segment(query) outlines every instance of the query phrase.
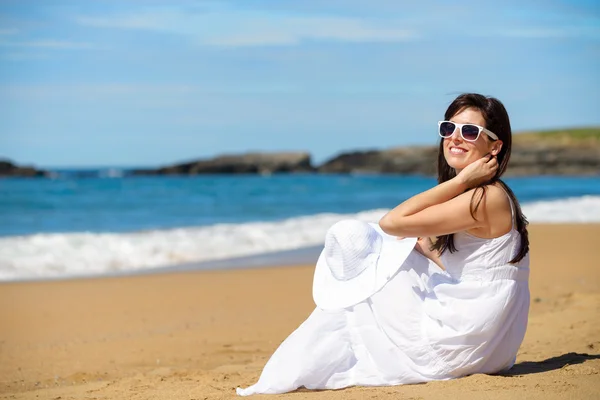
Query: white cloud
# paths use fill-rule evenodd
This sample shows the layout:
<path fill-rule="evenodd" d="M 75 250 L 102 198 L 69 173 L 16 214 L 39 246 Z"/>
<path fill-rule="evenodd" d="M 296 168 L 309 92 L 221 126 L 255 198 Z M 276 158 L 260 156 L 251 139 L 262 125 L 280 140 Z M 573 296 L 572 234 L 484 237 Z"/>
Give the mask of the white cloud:
<path fill-rule="evenodd" d="M 76 18 L 76 22 L 81 25 L 90 27 L 147 30 L 191 36 L 200 44 L 215 46 L 248 46 L 293 45 L 306 41 L 367 42 L 397 42 L 410 40 L 417 36 L 416 32 L 399 27 L 399 23 L 393 23 L 345 17 L 295 16 L 269 13 L 228 11 L 193 14 L 187 14 L 176 10 L 166 9 L 126 16 L 120 16 L 105 18 L 82 16 Z"/>
<path fill-rule="evenodd" d="M 75 20 L 78 24 L 85 26 L 101 28 L 111 28 L 134 29 L 159 30 L 168 30 L 166 20 L 159 15 L 142 14 L 142 15 L 133 16 L 117 17 L 108 18 L 104 17 L 88 17 L 84 16 L 76 17 Z"/>
<path fill-rule="evenodd" d="M 286 45 L 294 45 L 300 43 L 299 37 L 293 35 L 273 34 L 256 34 L 254 35 L 238 35 L 224 36 L 206 39 L 201 43 L 213 46 L 232 47 L 255 46 Z"/>
<path fill-rule="evenodd" d="M 513 38 L 538 38 L 545 39 L 583 37 L 600 38 L 597 17 L 567 15 L 550 10 L 541 11 L 537 9 L 515 11 L 509 8 L 504 12 L 486 19 L 486 29 L 475 29 L 453 25 L 457 18 L 465 18 L 468 12 L 471 19 L 476 19 L 488 11 L 474 8 L 456 8 L 446 9 L 443 14 L 408 10 L 404 12 L 397 10 L 391 15 L 372 13 L 366 17 L 361 14 L 338 16 L 330 14 L 299 14 L 291 12 L 243 9 L 232 9 L 213 4 L 202 12 L 195 12 L 175 7 L 147 8 L 136 13 L 107 16 L 80 16 L 75 19 L 76 23 L 86 27 L 113 29 L 145 30 L 187 36 L 200 45 L 226 47 L 271 46 L 291 46 L 313 41 L 357 43 L 379 43 L 402 42 L 424 37 L 456 36 L 467 37 L 479 36 Z"/>

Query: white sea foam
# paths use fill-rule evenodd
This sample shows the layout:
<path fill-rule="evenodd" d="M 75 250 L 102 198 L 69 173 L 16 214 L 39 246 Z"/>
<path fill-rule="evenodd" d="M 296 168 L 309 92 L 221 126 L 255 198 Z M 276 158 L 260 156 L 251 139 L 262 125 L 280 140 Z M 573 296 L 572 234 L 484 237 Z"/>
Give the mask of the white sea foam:
<path fill-rule="evenodd" d="M 270 222 L 257 222 L 238 224 L 219 224 L 210 226 L 126 233 L 70 233 L 42 234 L 14 237 L 0 238 L 0 280 L 7 280 L 101 274 L 144 269 L 194 262 L 214 260 L 294 249 L 322 244 L 327 228 L 343 218 L 354 218 L 366 221 L 377 221 L 387 210 L 373 210 L 352 214 L 321 214 Z"/>
<path fill-rule="evenodd" d="M 0 280 L 11 280 L 105 274 L 126 271 L 133 271 L 180 264 L 254 255 L 269 252 L 295 249 L 322 244 L 327 229 L 334 223 L 345 218 L 354 218 L 366 221 L 377 221 L 387 210 L 382 209 L 361 212 L 356 214 L 321 214 L 271 222 L 258 222 L 238 224 L 219 224 L 210 226 L 126 233 L 59 233 L 0 238 Z M 576 198 L 529 203 L 523 205 L 523 212 L 532 223 L 548 222 L 552 223 L 561 222 L 581 223 L 600 222 L 600 196 L 584 196 Z"/>
<path fill-rule="evenodd" d="M 530 222 L 545 223 L 596 223 L 600 222 L 600 196 L 581 196 L 583 197 L 569 198 L 551 201 L 540 201 L 523 204 L 522 210 Z"/>

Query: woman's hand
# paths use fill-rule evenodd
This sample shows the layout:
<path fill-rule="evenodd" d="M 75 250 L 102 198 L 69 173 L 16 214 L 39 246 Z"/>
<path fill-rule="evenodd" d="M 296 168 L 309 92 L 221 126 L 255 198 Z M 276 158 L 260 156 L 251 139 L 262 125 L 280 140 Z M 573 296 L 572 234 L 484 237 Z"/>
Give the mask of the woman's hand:
<path fill-rule="evenodd" d="M 496 157 L 488 154 L 480 159 L 470 164 L 461 171 L 456 177 L 469 189 L 476 187 L 492 179 L 496 172 L 498 167 L 498 163 Z"/>

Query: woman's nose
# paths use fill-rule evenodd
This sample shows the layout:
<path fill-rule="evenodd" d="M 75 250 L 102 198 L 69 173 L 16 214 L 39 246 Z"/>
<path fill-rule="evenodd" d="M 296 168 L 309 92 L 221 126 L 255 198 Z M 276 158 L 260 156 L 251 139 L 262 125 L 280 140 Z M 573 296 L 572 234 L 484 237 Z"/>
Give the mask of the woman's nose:
<path fill-rule="evenodd" d="M 458 127 L 456 127 L 452 134 L 451 139 L 456 142 L 457 141 L 462 141 L 462 138 L 460 132 L 460 128 Z"/>

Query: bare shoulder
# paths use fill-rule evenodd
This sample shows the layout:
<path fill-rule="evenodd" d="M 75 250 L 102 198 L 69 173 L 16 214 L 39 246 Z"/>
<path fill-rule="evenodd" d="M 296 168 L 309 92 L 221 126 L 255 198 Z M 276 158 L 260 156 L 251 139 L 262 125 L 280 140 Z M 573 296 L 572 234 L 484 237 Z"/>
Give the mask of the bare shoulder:
<path fill-rule="evenodd" d="M 510 213 L 510 204 L 508 196 L 505 190 L 499 184 L 484 185 L 485 191 L 480 187 L 470 189 L 458 197 L 464 198 L 463 202 L 468 202 L 471 206 L 476 205 L 477 207 L 477 213 L 486 212 L 496 212 L 504 210 L 508 210 Z"/>
<path fill-rule="evenodd" d="M 510 201 L 506 191 L 502 188 L 500 184 L 485 185 L 485 191 L 480 189 L 471 191 L 475 204 L 480 203 L 475 213 L 477 219 L 481 219 L 486 222 L 482 227 L 473 229 L 471 232 L 478 236 L 489 238 L 497 237 L 509 231 L 512 226 L 512 217 Z"/>
<path fill-rule="evenodd" d="M 496 210 L 510 210 L 510 201 L 507 192 L 502 188 L 501 184 L 497 183 L 496 184 L 486 185 L 486 190 L 485 201 L 487 207 Z"/>

